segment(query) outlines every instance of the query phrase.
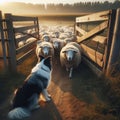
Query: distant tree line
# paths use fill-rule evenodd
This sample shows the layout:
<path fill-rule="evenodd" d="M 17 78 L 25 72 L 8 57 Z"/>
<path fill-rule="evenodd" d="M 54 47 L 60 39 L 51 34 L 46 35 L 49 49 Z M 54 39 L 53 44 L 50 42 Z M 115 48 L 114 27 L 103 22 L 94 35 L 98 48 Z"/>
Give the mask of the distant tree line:
<path fill-rule="evenodd" d="M 69 4 L 48 4 L 46 8 L 47 11 L 60 12 L 60 11 L 63 12 L 94 12 L 101 11 L 105 10 L 114 9 L 120 8 L 120 1 L 118 0 L 117 0 L 113 3 L 107 1 L 103 2 L 85 2 L 75 3 L 71 5 Z"/>
<path fill-rule="evenodd" d="M 120 8 L 120 0 L 116 0 L 113 2 L 106 1 L 104 2 L 82 2 L 71 4 L 46 4 L 48 5 L 42 4 L 27 4 L 19 2 L 9 3 L 11 4 L 5 5 L 7 6 L 2 9 L 6 10 L 8 7 L 10 11 L 14 13 L 15 12 L 20 11 L 21 13 L 25 13 L 27 14 L 28 12 L 32 14 L 32 13 L 36 14 L 45 13 L 69 13 L 67 12 L 72 13 L 82 13 L 95 12 L 107 10 Z M 18 9 L 15 11 L 14 9 L 10 9 L 13 8 Z"/>

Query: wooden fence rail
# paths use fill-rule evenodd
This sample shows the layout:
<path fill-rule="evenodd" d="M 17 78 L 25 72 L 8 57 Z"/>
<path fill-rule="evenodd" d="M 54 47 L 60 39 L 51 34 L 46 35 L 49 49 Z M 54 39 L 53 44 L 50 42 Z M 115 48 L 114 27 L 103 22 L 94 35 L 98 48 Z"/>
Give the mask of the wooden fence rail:
<path fill-rule="evenodd" d="M 0 49 L 0 54 L 1 52 L 0 56 L 1 60 L 2 58 L 3 60 L 1 64 L 5 64 L 4 65 L 5 70 L 7 67 L 7 55 L 6 44 L 5 31 L 4 24 L 5 20 L 3 19 L 2 18 L 2 13 L 0 10 L 0 47 L 3 49 Z"/>
<path fill-rule="evenodd" d="M 12 71 L 16 71 L 17 69 L 17 65 L 21 64 L 26 58 L 34 52 L 35 52 L 36 41 L 39 39 L 39 30 L 38 17 L 32 17 L 20 16 L 16 16 L 11 14 L 7 14 L 3 15 L 5 16 L 4 22 L 5 20 L 5 26 L 7 27 L 2 26 L 2 14 L 0 11 L 0 25 L 2 45 L 4 52 L 3 58 L 4 56 L 4 63 L 6 60 L 6 58 L 8 58 L 7 61 L 8 61 L 8 65 L 5 62 L 5 65 L 7 65 Z M 6 37 L 7 45 L 7 52 L 5 50 L 4 43 Z M 3 33 L 3 31 L 6 31 L 6 34 Z M 8 51 L 8 57 L 7 56 L 6 54 Z M 3 29 L 5 30 L 2 30 Z"/>
<path fill-rule="evenodd" d="M 120 17 L 117 16 L 120 16 L 119 9 L 117 10 L 109 10 L 107 11 L 99 12 L 84 16 L 80 17 L 76 17 L 75 30 L 76 35 L 77 37 L 77 41 L 80 45 L 82 49 L 83 57 L 84 60 L 90 62 L 90 64 L 88 63 L 91 67 L 91 62 L 92 64 L 92 68 L 96 70 L 96 67 L 100 72 L 104 72 L 104 73 L 110 70 L 109 68 L 110 68 L 109 66 L 111 62 L 110 61 L 114 62 L 116 58 L 110 57 L 116 55 L 114 54 L 118 52 L 113 53 L 115 51 L 117 51 L 115 47 L 112 43 L 116 40 L 113 39 L 120 39 L 120 37 L 118 37 L 118 33 L 120 34 L 119 32 L 115 32 L 117 35 L 114 34 L 114 26 L 117 27 L 117 31 L 119 31 L 117 25 L 120 29 L 120 24 L 119 26 L 120 21 Z M 114 51 L 112 46 L 111 48 L 111 45 L 114 46 L 114 47 Z M 117 36 L 117 38 L 114 37 Z M 120 45 L 120 44 L 118 45 L 119 47 Z M 120 49 L 120 48 L 118 49 L 119 51 Z M 116 11 L 117 11 L 117 15 L 116 12 Z M 112 54 L 111 51 L 111 50 L 112 50 Z M 119 43 L 118 41 L 117 43 Z"/>

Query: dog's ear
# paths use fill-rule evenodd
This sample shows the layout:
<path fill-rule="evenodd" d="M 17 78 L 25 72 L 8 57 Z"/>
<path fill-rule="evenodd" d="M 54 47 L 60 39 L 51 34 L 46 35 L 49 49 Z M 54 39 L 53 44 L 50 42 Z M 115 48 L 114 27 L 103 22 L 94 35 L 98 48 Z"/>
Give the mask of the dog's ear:
<path fill-rule="evenodd" d="M 49 57 L 45 58 L 45 61 L 50 61 L 51 59 L 50 55 Z"/>
<path fill-rule="evenodd" d="M 44 57 L 40 55 L 39 57 L 41 62 L 44 58 Z"/>
<path fill-rule="evenodd" d="M 49 67 L 50 71 L 51 69 L 51 57 L 47 57 L 44 61 L 44 64 Z"/>

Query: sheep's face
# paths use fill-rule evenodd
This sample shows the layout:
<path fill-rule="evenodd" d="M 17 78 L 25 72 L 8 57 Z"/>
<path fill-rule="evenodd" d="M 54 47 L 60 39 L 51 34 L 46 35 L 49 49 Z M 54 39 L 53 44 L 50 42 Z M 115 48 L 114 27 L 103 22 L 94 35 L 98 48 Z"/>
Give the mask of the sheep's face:
<path fill-rule="evenodd" d="M 58 38 L 59 38 L 59 32 L 55 32 L 55 37 Z"/>
<path fill-rule="evenodd" d="M 43 41 L 49 42 L 50 41 L 50 37 L 48 36 L 44 36 L 43 39 Z"/>
<path fill-rule="evenodd" d="M 77 52 L 75 50 L 71 49 L 67 50 L 62 52 L 65 53 L 65 54 L 67 61 L 71 62 L 74 58 L 74 57 Z"/>
<path fill-rule="evenodd" d="M 55 49 L 59 49 L 60 45 L 60 42 L 56 41 L 53 42 L 53 46 Z"/>
<path fill-rule="evenodd" d="M 49 55 L 50 51 L 51 48 L 48 46 L 41 46 L 41 51 L 45 57 Z"/>

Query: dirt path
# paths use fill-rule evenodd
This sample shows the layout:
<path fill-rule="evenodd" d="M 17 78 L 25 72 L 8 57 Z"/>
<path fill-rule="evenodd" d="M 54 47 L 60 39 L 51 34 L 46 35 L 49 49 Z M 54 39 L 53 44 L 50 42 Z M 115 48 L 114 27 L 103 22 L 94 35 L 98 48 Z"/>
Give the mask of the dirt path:
<path fill-rule="evenodd" d="M 76 69 L 73 73 L 73 77 L 71 81 L 68 77 L 68 74 L 65 69 L 60 67 L 59 64 L 61 63 L 55 61 L 54 64 L 53 68 L 52 81 L 50 85 L 48 90 L 52 97 L 52 101 L 48 103 L 41 103 L 41 105 L 46 112 L 43 112 L 43 115 L 42 120 L 107 120 L 105 119 L 115 120 L 113 116 L 109 115 L 105 115 L 104 116 L 103 111 L 107 106 L 106 97 L 104 93 L 103 92 L 103 81 L 102 81 L 83 63 L 82 62 L 78 69 Z M 40 111 L 39 109 L 30 119 L 27 120 L 31 120 L 34 118 L 37 120 L 41 118 Z M 48 116 L 48 118 L 46 118 L 44 117 Z"/>
<path fill-rule="evenodd" d="M 118 120 L 115 117 L 110 114 L 104 114 L 104 111 L 108 106 L 106 95 L 103 91 L 104 87 L 103 82 L 104 81 L 100 79 L 83 63 L 81 63 L 77 70 L 74 71 L 72 80 L 68 80 L 68 74 L 64 68 L 61 68 L 59 61 L 54 61 L 53 68 L 52 81 L 48 89 L 49 93 L 51 94 L 52 100 L 49 102 L 45 103 L 41 101 L 40 104 L 41 108 L 37 110 L 33 111 L 31 117 L 26 119 L 27 120 L 75 120 Z M 6 116 L 10 107 L 8 101 L 10 100 L 6 100 L 0 107 L 0 120 L 7 120 Z"/>

